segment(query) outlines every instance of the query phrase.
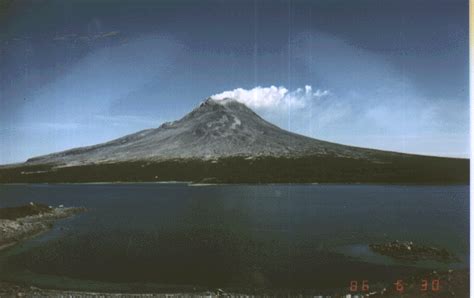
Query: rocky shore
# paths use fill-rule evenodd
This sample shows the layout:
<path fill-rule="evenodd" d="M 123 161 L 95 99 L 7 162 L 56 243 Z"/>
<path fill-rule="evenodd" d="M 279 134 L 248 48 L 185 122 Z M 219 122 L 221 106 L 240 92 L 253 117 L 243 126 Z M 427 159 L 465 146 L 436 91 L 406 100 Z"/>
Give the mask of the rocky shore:
<path fill-rule="evenodd" d="M 101 297 L 105 298 L 128 297 L 165 297 L 169 298 L 178 297 L 204 297 L 208 298 L 217 297 L 298 297 L 385 297 L 389 298 L 410 297 L 416 298 L 421 297 L 439 298 L 454 297 L 469 297 L 469 269 L 462 270 L 452 270 L 440 272 L 434 271 L 420 275 L 408 276 L 400 281 L 398 285 L 390 282 L 379 284 L 374 288 L 361 292 L 351 292 L 347 289 L 341 289 L 334 292 L 333 295 L 303 294 L 299 294 L 294 291 L 289 292 L 285 291 L 278 292 L 261 290 L 256 293 L 246 293 L 226 292 L 220 289 L 210 291 L 189 293 L 183 292 L 179 293 L 119 293 L 87 292 L 68 290 L 43 289 L 32 286 L 21 285 L 4 282 L 0 282 L 0 297 Z M 439 280 L 439 285 L 435 290 L 433 287 L 433 280 Z M 425 290 L 422 288 L 424 279 L 429 283 Z"/>
<path fill-rule="evenodd" d="M 15 244 L 21 241 L 49 230 L 55 221 L 62 218 L 66 218 L 86 210 L 83 208 L 69 207 L 65 207 L 61 205 L 57 207 L 43 205 L 38 203 L 30 202 L 28 205 L 16 207 L 0 208 L 0 249 L 2 249 Z"/>
<path fill-rule="evenodd" d="M 232 297 L 238 295 L 229 295 L 218 292 L 187 293 L 114 293 L 92 292 L 86 292 L 70 290 L 63 290 L 43 289 L 32 286 L 25 286 L 4 282 L 0 282 L 0 297 L 31 297 L 40 298 L 47 297 L 72 297 L 76 298 L 90 297 L 113 298 L 122 298 L 134 297 L 138 298 L 147 297 L 171 298 L 176 297 L 204 297 L 208 298 L 217 297 Z"/>
<path fill-rule="evenodd" d="M 396 240 L 388 243 L 370 244 L 369 246 L 374 252 L 397 259 L 404 260 L 413 261 L 428 260 L 441 261 L 443 262 L 456 260 L 456 257 L 443 248 L 440 248 L 416 244 L 410 241 L 400 241 Z"/>

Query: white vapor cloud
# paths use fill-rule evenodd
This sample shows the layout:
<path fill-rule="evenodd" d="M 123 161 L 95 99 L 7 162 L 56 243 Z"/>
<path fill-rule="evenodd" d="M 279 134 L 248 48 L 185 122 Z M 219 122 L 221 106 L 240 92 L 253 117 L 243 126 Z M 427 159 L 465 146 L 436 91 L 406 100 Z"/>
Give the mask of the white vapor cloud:
<path fill-rule="evenodd" d="M 344 144 L 403 152 L 445 156 L 469 156 L 469 124 L 467 101 L 462 102 L 454 98 L 428 95 L 407 75 L 406 70 L 397 68 L 382 56 L 363 48 L 358 48 L 337 37 L 321 33 L 306 33 L 292 40 L 292 61 L 295 71 L 287 73 L 294 83 L 303 78 L 307 86 L 293 90 L 284 86 L 257 87 L 250 89 L 239 88 L 212 95 L 213 99 L 234 98 L 252 108 L 265 119 L 285 129 L 315 138 Z"/>
<path fill-rule="evenodd" d="M 323 97 L 329 95 L 329 90 L 319 90 L 313 91 L 312 86 L 306 85 L 304 89 L 300 88 L 290 91 L 283 86 L 277 87 L 273 85 L 269 87 L 263 87 L 259 86 L 251 89 L 238 88 L 233 90 L 227 91 L 211 96 L 214 100 L 221 100 L 227 98 L 233 98 L 249 107 L 258 111 L 265 112 L 266 110 L 275 111 L 286 111 L 289 109 L 302 109 L 308 106 L 312 101 Z"/>
<path fill-rule="evenodd" d="M 330 125 L 347 116 L 350 112 L 349 107 L 339 102 L 331 91 L 324 89 L 315 89 L 310 85 L 306 85 L 302 88 L 290 90 L 283 86 L 277 87 L 273 85 L 269 87 L 263 87 L 259 86 L 251 89 L 238 88 L 233 90 L 225 91 L 210 97 L 216 100 L 221 100 L 227 98 L 232 98 L 246 105 L 258 113 L 265 119 L 285 129 L 310 136 L 314 136 L 314 130 Z"/>

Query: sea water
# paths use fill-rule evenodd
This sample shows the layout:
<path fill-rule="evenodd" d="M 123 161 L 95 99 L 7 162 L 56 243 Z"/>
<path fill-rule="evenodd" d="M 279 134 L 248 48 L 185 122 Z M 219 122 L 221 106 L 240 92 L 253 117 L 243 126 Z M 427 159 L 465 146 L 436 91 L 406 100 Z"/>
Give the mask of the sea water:
<path fill-rule="evenodd" d="M 469 189 L 468 185 L 448 186 L 270 184 L 262 185 L 217 185 L 195 186 L 184 183 L 163 183 L 117 184 L 64 184 L 0 185 L 0 207 L 21 205 L 32 201 L 57 206 L 61 204 L 88 208 L 87 212 L 57 222 L 52 230 L 42 235 L 0 252 L 0 279 L 46 287 L 118 291 L 188 291 L 219 288 L 239 290 L 246 289 L 322 289 L 346 287 L 351 280 L 365 279 L 373 282 L 394 280 L 424 270 L 468 267 L 469 236 Z M 368 248 L 369 244 L 395 240 L 408 241 L 445 248 L 457 256 L 460 261 L 445 263 L 425 263 L 401 262 L 375 254 Z"/>

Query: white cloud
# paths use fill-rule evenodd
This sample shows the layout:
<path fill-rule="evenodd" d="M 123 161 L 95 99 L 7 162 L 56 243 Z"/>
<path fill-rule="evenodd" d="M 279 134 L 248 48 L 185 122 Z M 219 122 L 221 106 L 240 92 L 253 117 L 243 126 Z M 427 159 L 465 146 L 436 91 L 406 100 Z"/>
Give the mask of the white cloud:
<path fill-rule="evenodd" d="M 305 87 L 290 91 L 283 86 L 275 87 L 277 86 L 263 87 L 259 86 L 252 89 L 247 89 L 239 88 L 214 95 L 210 97 L 217 100 L 221 100 L 225 98 L 233 98 L 253 109 L 261 111 L 269 110 L 274 111 L 286 111 L 289 109 L 302 109 L 308 106 L 313 101 L 325 96 L 329 95 L 329 91 L 325 90 L 319 90 L 313 91 L 312 86 L 306 85 Z"/>
<path fill-rule="evenodd" d="M 314 90 L 310 84 L 305 86 L 291 91 L 283 86 L 257 87 L 250 89 L 237 88 L 233 90 L 227 91 L 211 96 L 214 100 L 221 100 L 225 98 L 233 98 L 245 104 L 256 112 L 265 119 L 282 128 L 310 136 L 314 136 L 314 130 L 318 130 L 331 125 L 350 114 L 350 110 L 348 106 L 337 101 L 337 97 L 330 91 L 323 89 L 318 89 Z"/>

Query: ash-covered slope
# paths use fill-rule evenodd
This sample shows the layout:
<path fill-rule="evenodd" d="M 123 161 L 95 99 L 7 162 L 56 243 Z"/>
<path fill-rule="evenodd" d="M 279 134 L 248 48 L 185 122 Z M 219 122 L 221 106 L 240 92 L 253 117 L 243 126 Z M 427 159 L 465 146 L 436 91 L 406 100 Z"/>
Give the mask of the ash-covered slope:
<path fill-rule="evenodd" d="M 27 163 L 32 164 L 80 165 L 142 160 L 160 161 L 174 159 L 187 159 L 194 158 L 207 160 L 228 157 L 255 157 L 259 156 L 276 157 L 299 157 L 307 155 L 328 156 L 371 159 L 375 151 L 335 144 L 314 139 L 286 131 L 264 120 L 246 106 L 233 99 L 216 100 L 207 99 L 191 112 L 178 121 L 165 123 L 158 128 L 145 130 L 105 143 L 93 146 L 74 149 L 29 159 Z"/>
<path fill-rule="evenodd" d="M 146 130 L 105 143 L 32 158 L 25 163 L 0 167 L 0 183 L 124 182 L 165 181 L 189 181 L 209 183 L 375 183 L 467 184 L 469 180 L 469 160 L 405 154 L 340 145 L 306 137 L 283 130 L 264 120 L 244 105 L 232 99 L 218 100 L 208 99 L 180 120 L 163 124 L 159 128 Z"/>

